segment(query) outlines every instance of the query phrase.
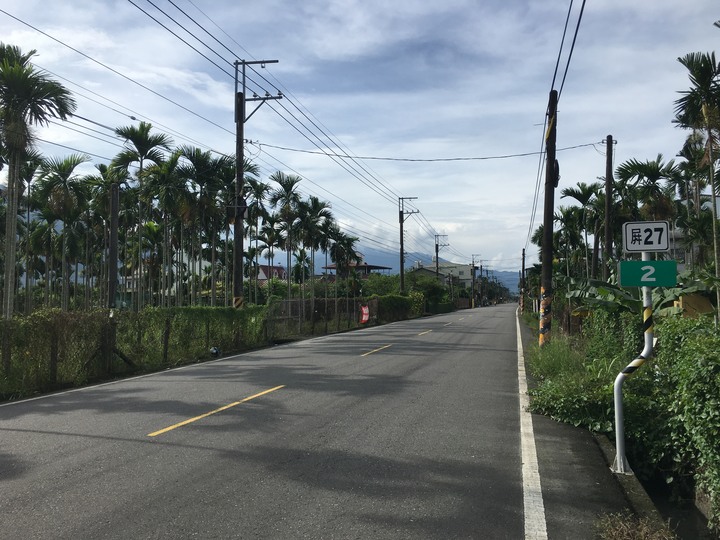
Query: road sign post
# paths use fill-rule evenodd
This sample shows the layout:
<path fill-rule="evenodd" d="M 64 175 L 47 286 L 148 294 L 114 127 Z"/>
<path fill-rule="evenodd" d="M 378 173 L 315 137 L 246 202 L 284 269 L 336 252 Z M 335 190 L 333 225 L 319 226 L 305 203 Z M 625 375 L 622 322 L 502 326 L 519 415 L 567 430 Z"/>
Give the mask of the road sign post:
<path fill-rule="evenodd" d="M 633 374 L 653 354 L 654 326 L 652 312 L 652 287 L 667 287 L 676 285 L 677 261 L 651 261 L 650 252 L 669 252 L 669 224 L 664 221 L 654 221 L 652 222 L 629 222 L 624 224 L 623 229 L 624 251 L 632 253 L 641 253 L 642 261 L 621 261 L 618 268 L 618 279 L 620 286 L 642 287 L 644 347 L 640 355 L 624 368 L 615 379 L 614 390 L 616 445 L 616 456 L 611 469 L 618 474 L 633 474 L 625 455 L 624 424 L 622 393 L 622 386 L 626 378 Z"/>

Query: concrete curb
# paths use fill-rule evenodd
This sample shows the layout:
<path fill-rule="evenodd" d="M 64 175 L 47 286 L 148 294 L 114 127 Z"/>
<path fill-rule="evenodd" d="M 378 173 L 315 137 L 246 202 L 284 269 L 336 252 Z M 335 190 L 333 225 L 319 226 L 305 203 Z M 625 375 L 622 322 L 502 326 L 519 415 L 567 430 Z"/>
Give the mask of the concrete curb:
<path fill-rule="evenodd" d="M 630 506 L 634 513 L 642 518 L 646 518 L 652 523 L 656 524 L 659 529 L 667 524 L 653 502 L 639 481 L 634 474 L 619 474 L 613 473 L 625 495 Z M 603 453 L 607 465 L 610 469 L 615 458 L 615 448 L 604 434 L 593 433 L 593 437 Z"/>

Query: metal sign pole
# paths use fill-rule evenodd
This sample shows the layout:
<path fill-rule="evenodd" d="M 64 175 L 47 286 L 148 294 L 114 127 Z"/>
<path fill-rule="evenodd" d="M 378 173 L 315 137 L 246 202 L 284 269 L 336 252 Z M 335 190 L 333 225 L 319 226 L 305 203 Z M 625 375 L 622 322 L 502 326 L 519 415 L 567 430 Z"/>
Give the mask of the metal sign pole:
<path fill-rule="evenodd" d="M 654 327 L 652 313 L 652 292 L 650 287 L 642 286 L 643 300 L 643 317 L 644 347 L 640 355 L 629 364 L 616 378 L 614 385 L 616 446 L 616 456 L 612 468 L 615 473 L 632 475 L 633 474 L 625 455 L 624 423 L 622 397 L 622 383 L 639 368 L 653 354 L 653 347 Z M 642 261 L 650 261 L 650 252 L 642 252 Z"/>

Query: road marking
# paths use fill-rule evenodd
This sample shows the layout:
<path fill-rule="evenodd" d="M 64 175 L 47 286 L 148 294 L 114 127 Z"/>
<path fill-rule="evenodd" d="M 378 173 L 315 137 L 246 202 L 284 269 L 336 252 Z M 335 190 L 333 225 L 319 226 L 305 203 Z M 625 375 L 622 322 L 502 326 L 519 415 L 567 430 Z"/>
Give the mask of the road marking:
<path fill-rule="evenodd" d="M 258 393 L 233 403 L 224 406 L 209 412 L 167 427 L 157 431 L 148 434 L 149 437 L 154 437 L 210 416 L 259 397 L 278 390 L 284 388 L 286 385 L 282 385 Z"/>
<path fill-rule="evenodd" d="M 458 321 L 462 321 L 466 318 L 464 317 L 460 318 L 459 317 Z"/>
<path fill-rule="evenodd" d="M 525 540 L 547 540 L 546 520 L 539 471 L 531 414 L 529 410 L 529 400 L 519 317 L 517 317 L 516 322 L 518 358 L 518 371 L 520 414 L 521 451 L 523 486 L 524 520 Z"/>
<path fill-rule="evenodd" d="M 432 332 L 432 330 L 428 330 L 423 332 L 422 332 L 417 335 L 420 336 L 425 335 L 427 334 L 431 332 Z"/>
<path fill-rule="evenodd" d="M 445 327 L 448 326 L 452 324 L 452 322 L 449 322 L 444 325 Z"/>
<path fill-rule="evenodd" d="M 388 345 L 383 346 L 365 353 L 360 355 L 362 357 L 368 356 L 369 355 L 380 351 L 392 346 L 392 344 L 388 344 Z"/>

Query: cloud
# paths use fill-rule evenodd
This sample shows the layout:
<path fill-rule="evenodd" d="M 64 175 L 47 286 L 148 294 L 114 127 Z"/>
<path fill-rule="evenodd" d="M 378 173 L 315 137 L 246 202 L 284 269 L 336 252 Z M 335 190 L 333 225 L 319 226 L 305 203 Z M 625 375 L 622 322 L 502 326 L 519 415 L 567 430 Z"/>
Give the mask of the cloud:
<path fill-rule="evenodd" d="M 189 141 L 227 153 L 235 152 L 232 62 L 236 59 L 277 59 L 280 63 L 248 71 L 250 91 L 283 89 L 285 101 L 264 104 L 245 126 L 245 137 L 272 145 L 317 151 L 314 145 L 366 156 L 406 158 L 480 157 L 540 151 L 547 103 L 568 5 L 553 2 L 450 0 L 438 3 L 409 0 L 330 0 L 190 3 L 176 1 L 212 38 L 168 3 L 158 4 L 221 56 L 204 47 L 147 3 L 137 3 L 221 66 L 214 66 L 131 4 L 118 0 L 60 2 L 50 10 L 41 0 L 7 0 L 2 8 L 168 98 L 163 99 L 1 13 L 5 41 L 38 51 L 37 63 L 66 79 L 77 94 L 80 115 L 111 128 L 146 118 L 181 144 Z M 447 234 L 454 258 L 479 253 L 498 269 L 517 270 L 522 249 L 528 247 L 528 266 L 536 256 L 535 246 L 525 246 L 532 217 L 543 212 L 533 207 L 538 179 L 542 202 L 542 172 L 538 156 L 459 162 L 418 163 L 375 160 L 356 162 L 281 150 L 251 145 L 246 152 L 260 163 L 264 177 L 279 169 L 303 174 L 302 191 L 330 201 L 340 222 L 361 236 L 361 244 L 398 248 L 397 196 L 417 196 L 416 206 L 435 232 Z M 673 157 L 687 134 L 672 125 L 673 102 L 690 81 L 676 58 L 689 52 L 713 50 L 720 35 L 710 16 L 715 3 L 702 0 L 678 7 L 676 0 L 588 2 L 559 103 L 558 147 L 600 143 L 608 133 L 615 137 L 615 166 L 630 158 Z M 559 152 L 562 188 L 605 175 L 604 147 L 600 144 Z M 57 126 L 41 131 L 43 138 L 110 158 L 117 149 L 108 130 L 96 125 L 90 126 L 106 135 L 85 136 Z M 412 248 L 432 253 L 435 244 L 425 222 L 407 221 Z M 555 85 L 561 84 L 578 9 L 576 5 Z M 51 154 L 71 152 L 58 147 L 43 146 Z"/>

